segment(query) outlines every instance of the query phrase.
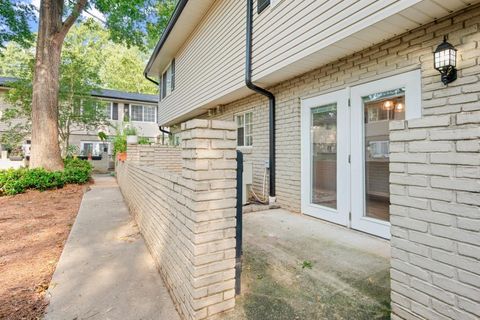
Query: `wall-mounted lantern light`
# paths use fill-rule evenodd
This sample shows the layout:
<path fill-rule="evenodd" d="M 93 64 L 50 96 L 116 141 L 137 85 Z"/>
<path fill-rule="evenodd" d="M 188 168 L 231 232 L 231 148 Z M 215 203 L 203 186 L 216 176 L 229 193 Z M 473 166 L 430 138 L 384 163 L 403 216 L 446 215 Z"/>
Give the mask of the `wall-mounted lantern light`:
<path fill-rule="evenodd" d="M 456 80 L 457 79 L 456 60 L 457 51 L 454 46 L 447 42 L 447 39 L 445 35 L 443 43 L 438 46 L 434 53 L 434 68 L 441 73 L 441 81 L 446 85 Z"/>

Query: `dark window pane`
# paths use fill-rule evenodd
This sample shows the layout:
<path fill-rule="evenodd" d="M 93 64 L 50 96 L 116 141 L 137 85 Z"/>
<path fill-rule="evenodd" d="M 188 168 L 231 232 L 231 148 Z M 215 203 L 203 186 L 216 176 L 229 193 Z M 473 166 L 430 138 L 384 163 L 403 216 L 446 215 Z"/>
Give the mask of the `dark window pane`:
<path fill-rule="evenodd" d="M 113 103 L 112 108 L 113 108 L 112 111 L 112 120 L 118 120 L 118 103 Z"/>
<path fill-rule="evenodd" d="M 129 106 L 129 104 L 124 104 L 124 117 L 123 121 L 130 121 Z"/>
<path fill-rule="evenodd" d="M 175 87 L 175 59 L 173 59 L 171 65 L 171 91 L 174 91 Z"/>
<path fill-rule="evenodd" d="M 162 82 L 162 98 L 165 98 L 166 97 L 167 87 L 167 73 L 166 71 L 163 75 Z"/>
<path fill-rule="evenodd" d="M 244 146 L 244 127 L 239 127 L 237 130 L 237 142 L 238 146 Z"/>
<path fill-rule="evenodd" d="M 263 10 L 269 6 L 270 2 L 270 0 L 258 0 L 257 11 L 259 15 Z"/>

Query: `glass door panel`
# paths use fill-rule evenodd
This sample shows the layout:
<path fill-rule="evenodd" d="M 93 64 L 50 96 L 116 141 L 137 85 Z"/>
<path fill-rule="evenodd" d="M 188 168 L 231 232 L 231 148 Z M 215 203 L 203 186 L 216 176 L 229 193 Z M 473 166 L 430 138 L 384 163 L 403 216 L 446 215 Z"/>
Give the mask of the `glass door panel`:
<path fill-rule="evenodd" d="M 302 101 L 302 188 L 301 192 L 303 213 L 343 225 L 348 225 L 349 195 L 348 141 L 349 137 L 348 118 L 348 101 L 347 90 L 342 90 L 303 100 Z"/>
<path fill-rule="evenodd" d="M 390 174 L 389 169 L 390 159 L 389 122 L 393 121 L 417 118 L 421 116 L 421 72 L 416 70 L 352 87 L 350 91 L 351 107 L 350 125 L 351 131 L 350 135 L 351 143 L 351 227 L 372 234 L 385 238 L 390 239 Z"/>
<path fill-rule="evenodd" d="M 385 221 L 390 221 L 389 207 L 390 205 L 389 182 L 389 122 L 392 120 L 405 120 L 405 88 L 398 88 L 400 89 L 377 93 L 362 97 L 364 116 L 364 151 L 365 209 L 364 216 Z"/>
<path fill-rule="evenodd" d="M 337 111 L 337 104 L 333 103 L 325 106 L 316 107 L 311 109 L 311 155 L 312 161 L 311 165 L 312 171 L 312 188 L 311 203 L 335 209 L 337 208 Z"/>

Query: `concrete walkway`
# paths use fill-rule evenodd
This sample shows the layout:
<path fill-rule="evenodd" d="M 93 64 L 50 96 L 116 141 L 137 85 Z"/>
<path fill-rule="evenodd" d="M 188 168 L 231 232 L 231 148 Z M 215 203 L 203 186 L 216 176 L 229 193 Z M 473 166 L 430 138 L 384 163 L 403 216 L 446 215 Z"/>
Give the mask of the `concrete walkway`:
<path fill-rule="evenodd" d="M 48 293 L 50 301 L 45 317 L 49 320 L 58 319 L 66 320 L 81 319 L 136 319 L 164 319 L 173 320 L 180 319 L 168 293 L 141 236 L 129 213 L 118 186 L 114 178 L 106 175 L 94 177 L 95 182 L 90 191 L 85 194 L 81 204 L 80 210 L 52 279 Z"/>

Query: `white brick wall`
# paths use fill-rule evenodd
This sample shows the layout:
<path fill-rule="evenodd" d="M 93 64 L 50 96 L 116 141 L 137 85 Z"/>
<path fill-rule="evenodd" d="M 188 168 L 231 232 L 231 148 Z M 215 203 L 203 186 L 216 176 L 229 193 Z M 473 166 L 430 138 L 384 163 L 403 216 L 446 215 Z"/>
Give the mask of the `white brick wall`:
<path fill-rule="evenodd" d="M 441 126 L 450 121 L 449 115 L 462 111 L 473 113 L 464 115 L 459 121 L 470 121 L 479 115 L 478 111 L 480 107 L 478 102 L 480 65 L 478 60 L 479 52 L 479 31 L 480 9 L 477 5 L 449 17 L 439 20 L 327 65 L 306 74 L 278 84 L 268 89 L 275 94 L 277 102 L 276 120 L 277 130 L 277 170 L 276 175 L 277 199 L 281 206 L 295 212 L 300 212 L 300 99 L 371 81 L 384 77 L 416 69 L 422 69 L 423 102 L 422 111 L 424 116 L 437 116 L 424 120 L 420 118 L 411 124 L 421 126 L 425 120 L 432 126 Z M 243 149 L 246 161 L 253 161 L 254 177 L 254 187 L 258 194 L 262 189 L 264 163 L 268 158 L 268 100 L 256 94 L 223 106 L 220 114 L 211 115 L 205 114 L 203 118 L 212 118 L 232 121 L 236 113 L 250 110 L 254 111 L 253 136 L 253 148 Z M 448 35 L 449 42 L 457 48 L 459 55 L 458 60 L 459 78 L 446 89 L 440 81 L 440 75 L 433 67 L 433 52 L 438 44 L 442 42 L 444 35 Z M 432 134 L 431 140 L 442 140 L 442 135 L 460 135 L 466 139 L 478 134 L 479 127 L 457 132 L 453 129 Z M 410 135 L 410 141 L 426 139 L 427 130 L 419 130 L 413 133 L 396 132 L 392 139 L 404 139 L 403 135 Z M 425 163 L 424 154 L 409 155 L 395 155 L 409 161 L 413 160 L 421 163 Z M 469 148 L 478 149 L 478 145 L 470 144 Z M 459 144 L 458 148 L 466 148 L 467 144 Z"/>
<path fill-rule="evenodd" d="M 155 144 L 149 145 L 142 145 L 135 144 L 131 145 L 128 145 L 127 159 L 133 163 L 152 166 L 162 168 L 169 171 L 176 172 L 180 172 L 182 168 L 182 159 L 181 148 L 172 146 Z"/>
<path fill-rule="evenodd" d="M 177 148 L 166 151 L 165 147 L 129 145 L 127 150 L 128 160 L 124 163 L 118 163 L 117 174 L 120 187 L 129 207 L 137 222 L 155 261 L 182 315 L 187 319 L 205 319 L 234 307 L 235 263 L 236 166 L 235 135 L 235 123 L 204 120 L 193 120 L 182 125 L 182 149 Z M 162 163 L 156 162 L 160 155 Z M 167 164 L 170 159 L 174 164 Z M 181 167 L 177 170 L 179 162 Z"/>
<path fill-rule="evenodd" d="M 392 161 L 391 165 L 399 169 L 391 173 L 392 199 L 391 222 L 394 227 L 399 227 L 400 232 L 394 232 L 391 242 L 393 251 L 397 254 L 392 255 L 392 309 L 395 316 L 408 319 L 419 316 L 431 319 L 475 319 L 480 317 L 480 263 L 475 254 L 480 243 L 480 174 L 478 146 L 480 142 L 480 132 L 474 133 L 480 125 L 480 121 L 466 112 L 461 112 L 454 115 L 446 115 L 441 122 L 438 117 L 426 116 L 421 120 L 405 121 L 403 126 L 391 126 L 391 135 L 406 138 L 396 140 L 408 146 L 407 152 L 392 152 Z M 422 163 L 402 162 L 404 158 L 412 157 L 418 153 L 422 154 Z M 416 136 L 418 132 L 425 132 L 422 140 L 411 141 L 409 137 Z M 406 189 L 406 194 L 397 191 L 400 185 Z M 402 157 L 395 157 L 399 153 Z"/>
<path fill-rule="evenodd" d="M 290 80 L 278 84 L 269 88 L 277 97 L 276 123 L 277 127 L 277 198 L 281 206 L 295 212 L 300 212 L 300 99 L 416 69 L 422 69 L 422 118 L 404 122 L 393 122 L 391 128 L 392 153 L 390 159 L 391 182 L 392 240 L 392 318 L 397 319 L 480 319 L 480 229 L 479 225 L 480 215 L 480 140 L 480 57 L 480 6 L 476 5 L 414 30 Z M 236 113 L 248 110 L 254 111 L 253 136 L 253 147 L 245 151 L 245 159 L 254 162 L 254 188 L 260 192 L 263 178 L 264 161 L 268 159 L 268 105 L 266 99 L 258 95 L 252 95 L 221 107 L 222 113 L 203 117 L 232 120 Z M 433 52 L 445 34 L 458 51 L 458 79 L 446 87 L 440 82 L 440 74 L 433 68 Z"/>

